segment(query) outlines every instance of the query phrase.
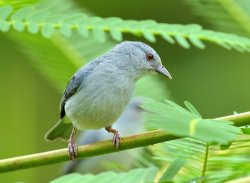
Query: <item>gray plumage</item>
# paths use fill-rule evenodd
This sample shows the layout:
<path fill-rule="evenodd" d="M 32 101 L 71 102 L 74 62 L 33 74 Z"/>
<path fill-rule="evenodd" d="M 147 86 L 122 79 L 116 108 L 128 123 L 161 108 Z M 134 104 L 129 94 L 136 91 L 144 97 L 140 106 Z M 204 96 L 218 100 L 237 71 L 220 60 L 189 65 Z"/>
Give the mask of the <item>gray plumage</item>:
<path fill-rule="evenodd" d="M 66 114 L 75 127 L 80 130 L 89 129 L 98 129 L 111 126 L 118 118 L 120 116 L 127 105 L 133 93 L 136 81 L 141 77 L 149 73 L 158 72 L 171 79 L 171 77 L 167 70 L 163 67 L 159 56 L 153 48 L 141 42 L 135 42 L 127 41 L 119 44 L 105 54 L 82 67 L 77 71 L 68 83 L 61 101 L 60 109 L 61 111 L 61 120 L 46 134 L 46 139 L 51 140 L 61 137 L 65 135 L 64 131 L 69 128 L 69 124 L 64 124 L 62 120 Z"/>
<path fill-rule="evenodd" d="M 80 86 L 84 81 L 84 77 L 85 79 L 93 70 L 95 66 L 96 65 L 100 63 L 97 61 L 87 64 L 84 68 L 85 69 L 80 68 L 74 75 L 70 80 L 67 85 L 60 103 L 60 118 L 63 118 L 65 115 L 65 109 L 64 109 L 66 101 L 73 95 L 75 94 Z"/>

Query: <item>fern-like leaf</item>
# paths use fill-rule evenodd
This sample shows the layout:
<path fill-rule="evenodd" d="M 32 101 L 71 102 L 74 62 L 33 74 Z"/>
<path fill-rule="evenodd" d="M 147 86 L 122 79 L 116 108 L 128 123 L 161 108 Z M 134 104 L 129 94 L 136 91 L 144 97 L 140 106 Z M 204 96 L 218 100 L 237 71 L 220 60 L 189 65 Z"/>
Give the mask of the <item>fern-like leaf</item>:
<path fill-rule="evenodd" d="M 135 169 L 128 172 L 121 173 L 107 172 L 106 172 L 96 175 L 87 174 L 83 175 L 75 173 L 63 176 L 52 181 L 50 182 L 53 183 L 64 183 L 87 182 L 92 183 L 90 182 L 101 183 L 111 183 L 109 182 L 116 183 L 121 183 L 119 182 L 128 183 L 132 183 L 130 182 L 136 183 L 149 182 L 153 182 L 156 175 L 157 168 L 153 167 L 145 169 Z"/>
<path fill-rule="evenodd" d="M 8 0 L 1 0 L 0 2 L 0 6 L 3 6 L 7 4 L 12 6 L 14 10 L 15 11 L 21 8 L 33 5 L 37 3 L 39 1 L 37 0 L 10 0 L 12 1 Z"/>
<path fill-rule="evenodd" d="M 233 142 L 229 149 L 223 150 L 220 149 L 219 146 L 209 146 L 205 143 L 189 138 L 185 138 L 162 143 L 156 146 L 152 147 L 152 151 L 155 155 L 155 159 L 161 160 L 164 166 L 168 165 L 167 171 L 178 158 L 182 161 L 186 159 L 186 162 L 174 176 L 173 180 L 177 182 L 213 182 L 217 183 L 221 182 L 225 182 L 245 176 L 249 175 L 250 171 L 250 165 L 249 161 L 250 159 L 249 150 L 250 140 L 249 136 L 242 136 L 241 139 L 237 140 Z"/>
<path fill-rule="evenodd" d="M 106 38 L 106 32 L 110 33 L 111 37 L 117 41 L 122 41 L 122 33 L 129 33 L 138 36 L 142 36 L 147 40 L 153 42 L 156 40 L 155 35 L 162 36 L 168 43 L 174 43 L 173 39 L 181 46 L 184 48 L 189 48 L 191 44 L 199 48 L 204 48 L 203 40 L 209 41 L 228 49 L 235 49 L 239 51 L 250 51 L 250 39 L 230 34 L 216 32 L 202 29 L 202 27 L 194 24 L 190 25 L 183 25 L 159 23 L 153 20 L 145 20 L 141 21 L 131 20 L 123 20 L 119 18 L 112 17 L 110 18 L 92 17 L 82 14 L 63 15 L 54 13 L 48 10 L 38 10 L 35 8 L 22 8 L 16 12 L 11 12 L 11 6 L 6 5 L 0 8 L 0 30 L 7 31 L 11 28 L 18 31 L 26 29 L 31 33 L 36 33 L 40 31 L 44 37 L 51 37 L 55 32 L 59 32 L 64 36 L 70 36 L 74 30 L 75 31 L 84 36 L 88 36 L 88 31 L 92 31 L 95 38 L 101 42 L 104 42 Z M 14 15 L 18 13 L 18 17 Z"/>
<path fill-rule="evenodd" d="M 192 9 L 194 13 L 198 16 L 202 17 L 206 20 L 216 29 L 222 31 L 234 33 L 237 33 L 241 35 L 249 36 L 250 34 L 250 10 L 249 1 L 243 0 L 236 0 L 238 1 L 232 0 L 184 0 Z"/>
<path fill-rule="evenodd" d="M 179 136 L 186 136 L 193 137 L 208 143 L 218 143 L 227 144 L 236 139 L 237 135 L 241 134 L 241 129 L 232 125 L 234 123 L 227 121 L 222 121 L 210 119 L 202 119 L 200 115 L 196 109 L 192 105 L 187 103 L 189 108 L 191 112 L 172 102 L 167 100 L 163 103 L 148 100 L 145 103 L 144 108 L 148 111 L 146 120 L 148 120 L 147 126 L 150 128 L 162 129 L 171 134 Z"/>

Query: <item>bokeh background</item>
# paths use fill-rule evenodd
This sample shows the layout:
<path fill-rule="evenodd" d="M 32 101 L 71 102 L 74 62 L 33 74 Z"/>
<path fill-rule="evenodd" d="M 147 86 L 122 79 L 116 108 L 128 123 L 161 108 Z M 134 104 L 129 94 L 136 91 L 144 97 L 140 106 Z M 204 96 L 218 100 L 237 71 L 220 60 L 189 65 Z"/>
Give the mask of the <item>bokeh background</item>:
<path fill-rule="evenodd" d="M 28 40 L 15 41 L 20 34 L 26 34 L 12 32 L 4 33 L 0 32 L 0 39 L 0 117 L 1 122 L 0 135 L 0 159 L 51 150 L 66 147 L 66 143 L 56 142 L 49 143 L 44 140 L 44 135 L 49 128 L 56 122 L 59 116 L 59 110 L 58 106 L 63 92 L 38 69 L 31 57 L 24 53 L 22 47 L 30 47 L 34 46 Z M 240 112 L 249 111 L 250 97 L 249 73 L 250 63 L 250 54 L 227 50 L 214 44 L 206 43 L 206 48 L 203 50 L 193 47 L 189 49 L 185 49 L 175 44 L 171 45 L 158 36 L 156 43 L 149 43 L 142 38 L 129 35 L 125 35 L 124 40 L 130 40 L 143 41 L 151 45 L 160 55 L 164 64 L 171 73 L 173 80 L 161 80 L 164 78 L 158 77 L 168 94 L 170 93 L 169 98 L 182 105 L 185 100 L 190 101 L 201 113 L 205 117 L 212 118 L 232 114 L 233 111 Z M 121 0 L 97 1 L 84 0 L 80 1 L 75 0 L 74 3 L 79 9 L 79 11 L 86 11 L 97 16 L 104 17 L 120 17 L 124 19 L 133 19 L 138 20 L 153 19 L 159 22 L 182 24 L 199 24 L 208 29 L 217 30 L 235 33 L 250 37 L 246 30 L 246 32 L 228 28 L 219 27 L 218 25 L 223 24 L 223 19 L 215 20 L 211 23 L 210 19 L 203 16 L 197 16 L 194 12 L 194 6 L 190 5 L 189 1 L 160 0 L 148 1 Z M 0 182 L 14 182 L 18 181 L 27 182 L 46 182 L 58 176 L 62 164 L 53 165 L 7 173 L 0 175 Z M 107 50 L 115 41 L 106 46 L 106 43 L 95 43 Z M 40 51 L 45 55 L 54 53 L 47 53 L 45 49 Z M 96 47 L 88 47 L 89 51 Z M 54 44 L 60 44 L 60 42 L 54 41 Z M 39 34 L 34 37 L 42 37 Z M 63 67 L 60 68 L 63 75 Z M 154 91 L 158 88 L 150 88 Z M 71 75 L 75 70 L 71 70 Z M 206 14 L 212 14 L 210 11 Z M 78 39 L 79 42 L 84 41 Z"/>

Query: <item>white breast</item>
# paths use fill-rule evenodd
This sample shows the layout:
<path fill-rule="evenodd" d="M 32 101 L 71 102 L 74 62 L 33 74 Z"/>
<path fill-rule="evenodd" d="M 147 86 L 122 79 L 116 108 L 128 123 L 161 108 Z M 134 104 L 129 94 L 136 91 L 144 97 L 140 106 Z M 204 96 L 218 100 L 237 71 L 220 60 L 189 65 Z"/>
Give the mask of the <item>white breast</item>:
<path fill-rule="evenodd" d="M 105 127 L 110 126 L 118 119 L 127 105 L 132 95 L 134 88 L 134 82 L 128 81 L 124 78 L 120 77 L 115 79 L 108 77 L 100 78 L 100 76 L 94 76 L 89 77 L 85 85 L 81 86 L 80 90 L 74 95 L 66 102 L 65 107 L 66 114 L 72 122 L 74 126 L 81 130 L 86 129 L 96 129 Z"/>

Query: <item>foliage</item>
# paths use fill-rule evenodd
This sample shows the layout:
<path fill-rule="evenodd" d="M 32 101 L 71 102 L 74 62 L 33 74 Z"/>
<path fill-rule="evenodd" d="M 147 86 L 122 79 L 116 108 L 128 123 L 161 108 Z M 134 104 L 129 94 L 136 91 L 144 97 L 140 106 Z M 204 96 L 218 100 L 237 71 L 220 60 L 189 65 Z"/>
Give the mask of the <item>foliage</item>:
<path fill-rule="evenodd" d="M 105 52 L 115 45 L 113 41 L 107 39 L 104 43 L 100 43 L 89 34 L 88 37 L 83 37 L 75 32 L 69 37 L 65 37 L 60 34 L 56 34 L 49 39 L 47 39 L 40 35 L 35 35 L 24 32 L 10 32 L 7 35 L 11 40 L 19 45 L 21 52 L 28 56 L 31 64 L 44 76 L 51 82 L 52 86 L 59 90 L 61 93 L 69 79 L 76 70 L 81 66 Z M 167 89 L 158 78 L 152 76 L 148 76 L 142 79 L 137 83 L 136 92 L 135 92 L 137 96 L 141 96 L 153 98 L 158 100 L 160 99 L 169 98 L 169 94 Z M 48 10 L 61 14 L 68 12 L 75 12 L 79 9 L 71 2 L 64 3 L 60 0 L 39 3 L 36 7 L 39 11 Z M 158 88 L 157 92 L 153 92 L 149 89 L 154 87 Z M 63 3 L 64 4 L 54 11 L 54 8 Z M 88 15 L 89 11 L 84 10 Z"/>
<path fill-rule="evenodd" d="M 68 37 L 72 35 L 73 31 L 77 31 L 80 36 L 88 37 L 90 31 L 92 31 L 94 36 L 98 41 L 103 42 L 106 40 L 105 32 L 109 32 L 112 38 L 117 41 L 122 41 L 122 33 L 130 33 L 136 35 L 143 35 L 144 38 L 151 42 L 156 42 L 155 35 L 161 35 L 167 42 L 171 43 L 175 42 L 173 38 L 174 37 L 177 43 L 184 48 L 189 48 L 190 46 L 189 42 L 195 46 L 203 49 L 205 46 L 201 40 L 206 40 L 214 43 L 229 49 L 235 49 L 239 51 L 250 51 L 250 40 L 246 38 L 230 34 L 216 32 L 208 30 L 203 30 L 201 26 L 193 24 L 194 25 L 185 25 L 158 23 L 153 20 L 136 21 L 134 20 L 123 20 L 119 18 L 112 17 L 108 18 L 90 17 L 85 14 L 80 13 L 69 15 L 55 14 L 48 10 L 38 10 L 33 7 L 28 7 L 22 8 L 16 12 L 13 13 L 13 8 L 8 5 L 0 7 L 0 30 L 7 32 L 12 28 L 17 31 L 24 31 L 26 28 L 29 33 L 35 34 L 40 31 L 44 37 L 50 38 L 55 32 L 60 32 L 63 36 Z"/>
<path fill-rule="evenodd" d="M 128 172 L 120 173 L 109 172 L 105 172 L 95 176 L 90 174 L 82 175 L 75 173 L 64 176 L 54 180 L 50 183 L 67 183 L 82 182 L 86 183 L 89 182 L 89 183 L 93 182 L 98 183 L 98 182 L 103 183 L 110 183 L 108 182 L 116 183 L 131 182 L 136 183 L 149 182 L 153 182 L 156 174 L 157 168 L 153 167 L 145 169 L 135 169 Z"/>
<path fill-rule="evenodd" d="M 229 49 L 235 49 L 242 52 L 250 50 L 250 38 L 204 29 L 199 24 L 175 24 L 159 23 L 154 20 L 126 20 L 116 17 L 101 18 L 100 16 L 95 16 L 72 1 L 57 0 L 53 1 L 46 1 L 36 4 L 34 0 L 23 0 L 21 1 L 0 1 L 0 33 L 17 45 L 19 50 L 28 58 L 30 64 L 54 86 L 60 93 L 64 88 L 66 83 L 76 69 L 105 52 L 115 45 L 117 41 L 122 41 L 124 34 L 130 34 L 134 36 L 141 37 L 150 42 L 157 42 L 156 36 L 162 37 L 165 43 L 177 44 L 184 48 L 188 48 L 192 45 L 198 48 L 205 49 L 204 40 Z M 149 127 L 162 129 L 171 134 L 182 137 L 191 137 L 167 142 L 152 147 L 155 160 L 161 161 L 154 164 L 161 169 L 151 168 L 136 169 L 122 173 L 107 172 L 97 175 L 87 175 L 73 174 L 60 177 L 52 182 L 96 181 L 139 182 L 147 181 L 164 182 L 173 180 L 177 182 L 197 181 L 212 182 L 223 182 L 243 176 L 249 175 L 249 136 L 241 136 L 241 139 L 235 139 L 241 135 L 240 128 L 234 127 L 232 122 L 207 119 L 203 119 L 197 110 L 190 103 L 185 102 L 187 110 L 172 102 L 168 101 L 162 102 L 150 101 L 145 104 L 145 109 L 151 112 L 148 116 Z M 237 33 L 244 36 L 249 36 L 250 32 L 250 9 L 246 1 L 242 0 L 235 1 L 231 0 L 185 0 L 192 8 L 194 13 L 208 20 L 216 29 L 224 32 Z M 137 82 L 136 95 L 147 97 L 160 101 L 170 96 L 168 87 L 157 77 L 148 77 Z M 219 144 L 226 146 L 226 150 L 221 150 Z M 147 166 L 153 166 L 153 162 L 149 162 Z M 146 161 L 143 157 L 139 157 L 142 161 Z M 250 130 L 244 128 L 245 132 Z"/>
<path fill-rule="evenodd" d="M 218 146 L 209 146 L 205 143 L 193 139 L 187 138 L 175 140 L 163 143 L 156 146 L 152 147 L 154 154 L 155 152 L 156 159 L 161 160 L 163 164 L 168 164 L 167 168 L 163 168 L 166 172 L 179 166 L 176 162 L 176 160 L 185 160 L 178 172 L 177 171 L 173 180 L 177 182 L 197 182 L 201 181 L 206 182 L 224 182 L 228 180 L 231 180 L 248 175 L 249 165 L 249 146 L 250 140 L 248 136 L 242 136 L 241 139 L 237 140 L 233 142 L 230 148 L 225 150 L 221 150 Z"/>
<path fill-rule="evenodd" d="M 23 7 L 30 6 L 38 2 L 36 1 L 38 0 L 20 0 L 22 1 L 18 0 L 10 0 L 12 1 L 8 0 L 1 0 L 0 2 L 0 6 L 2 6 L 8 4 L 12 6 L 14 10 L 15 11 Z"/>
<path fill-rule="evenodd" d="M 166 99 L 164 103 L 152 101 L 146 101 L 144 107 L 145 110 L 148 111 L 146 118 L 148 122 L 148 126 L 152 128 L 158 129 L 162 129 L 171 134 L 182 136 L 188 136 L 193 137 L 202 141 L 209 143 L 218 143 L 227 144 L 236 139 L 237 136 L 241 134 L 240 128 L 233 126 L 233 123 L 228 121 L 223 121 L 211 119 L 203 119 L 198 112 L 190 103 L 186 102 L 185 103 L 189 111 L 174 103 Z"/>
<path fill-rule="evenodd" d="M 202 17 L 208 21 L 214 28 L 218 30 L 223 31 L 240 34 L 241 35 L 249 36 L 250 34 L 250 9 L 249 2 L 245 0 L 236 0 L 238 1 L 232 0 L 185 0 L 186 3 L 191 6 L 192 9 L 194 13 L 195 14 Z"/>

